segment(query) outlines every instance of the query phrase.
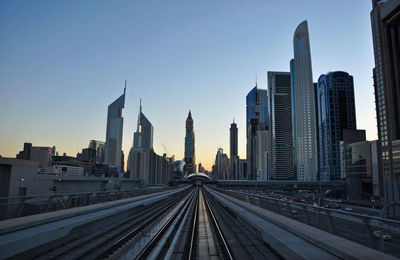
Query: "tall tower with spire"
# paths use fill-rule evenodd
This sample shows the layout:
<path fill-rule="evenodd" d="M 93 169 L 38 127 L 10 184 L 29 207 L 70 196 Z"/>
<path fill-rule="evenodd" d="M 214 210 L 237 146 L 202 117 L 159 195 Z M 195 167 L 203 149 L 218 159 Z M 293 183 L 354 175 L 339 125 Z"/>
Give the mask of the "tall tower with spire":
<path fill-rule="evenodd" d="M 124 93 L 117 99 L 113 103 L 108 106 L 107 121 L 106 135 L 105 154 L 105 161 L 109 166 L 118 168 L 118 171 L 121 171 L 122 151 L 122 144 L 123 124 L 122 109 L 124 108 L 126 87 L 127 81 L 125 81 Z"/>
<path fill-rule="evenodd" d="M 238 174 L 239 168 L 238 170 L 239 165 L 238 148 L 238 130 L 237 125 L 233 118 L 233 123 L 231 124 L 230 131 L 230 179 L 238 179 Z"/>
<path fill-rule="evenodd" d="M 185 147 L 185 155 L 184 159 L 185 163 L 186 171 L 189 174 L 196 172 L 195 155 L 195 137 L 193 127 L 193 121 L 190 109 L 189 112 L 188 116 L 186 120 L 186 126 Z"/>
<path fill-rule="evenodd" d="M 153 149 L 153 135 L 154 129 L 151 123 L 143 113 L 142 110 L 142 103 L 140 99 L 140 105 L 138 118 L 137 125 L 137 129 L 135 133 L 134 134 L 134 139 L 133 148 Z"/>

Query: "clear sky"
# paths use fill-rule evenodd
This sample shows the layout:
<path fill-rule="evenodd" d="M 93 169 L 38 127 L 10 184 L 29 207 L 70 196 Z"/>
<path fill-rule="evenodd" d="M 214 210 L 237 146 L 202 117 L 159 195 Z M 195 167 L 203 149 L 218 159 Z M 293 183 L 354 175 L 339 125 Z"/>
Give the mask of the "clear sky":
<path fill-rule="evenodd" d="M 123 93 L 124 79 L 128 80 L 124 119 L 123 149 L 126 156 L 132 145 L 139 107 L 139 98 L 143 99 L 143 111 L 154 127 L 154 149 L 159 154 L 164 152 L 162 142 L 177 159 L 182 159 L 184 150 L 185 119 L 190 108 L 192 112 L 196 139 L 196 161 L 210 170 L 219 146 L 229 155 L 229 128 L 233 118 L 239 125 L 239 154 L 242 159 L 246 157 L 245 120 L 245 97 L 254 85 L 257 74 L 259 88 L 266 88 L 267 71 L 289 71 L 289 62 L 293 55 L 293 33 L 300 22 L 308 19 L 314 82 L 321 74 L 336 70 L 348 71 L 354 78 L 358 129 L 367 129 L 367 139 L 377 139 L 372 80 L 373 52 L 370 20 L 371 0 L 285 0 L 279 1 L 261 0 L 143 1 L 104 1 L 100 0 L 74 1 L 35 1 L 1 0 L 0 7 L 0 155 L 14 157 L 27 141 L 39 146 L 57 146 L 57 151 L 73 156 L 88 144 L 90 139 L 105 140 L 107 106 Z"/>

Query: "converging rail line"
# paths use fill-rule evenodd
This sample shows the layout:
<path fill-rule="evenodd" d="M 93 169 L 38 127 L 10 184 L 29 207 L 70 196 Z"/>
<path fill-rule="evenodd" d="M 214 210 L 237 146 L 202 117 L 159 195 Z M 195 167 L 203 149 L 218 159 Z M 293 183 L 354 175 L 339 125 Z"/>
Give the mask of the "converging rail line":
<path fill-rule="evenodd" d="M 17 219 L 15 225 L 2 230 L 0 221 L 0 259 L 128 259 L 351 259 L 391 259 L 391 256 L 307 225 L 228 195 L 207 186 L 186 186 L 176 189 L 113 202 L 78 208 L 72 216 L 69 209 L 63 210 L 66 216 L 64 220 L 61 216 L 45 215 L 49 221 L 28 225 L 34 216 Z M 58 211 L 45 214 L 62 214 Z"/>

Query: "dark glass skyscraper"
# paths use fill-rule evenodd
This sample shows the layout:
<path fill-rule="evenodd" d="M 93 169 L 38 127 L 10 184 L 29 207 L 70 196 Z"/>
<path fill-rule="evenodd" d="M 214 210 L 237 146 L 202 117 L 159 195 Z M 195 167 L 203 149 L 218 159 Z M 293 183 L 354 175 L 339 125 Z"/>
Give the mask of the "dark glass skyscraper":
<path fill-rule="evenodd" d="M 318 81 L 317 94 L 318 122 L 319 132 L 318 131 L 319 143 L 319 162 L 320 180 L 324 181 L 337 180 L 341 179 L 340 158 L 340 143 L 343 139 L 343 130 L 346 129 L 356 130 L 356 120 L 354 94 L 353 77 L 345 72 L 337 71 L 326 74 L 320 76 Z"/>
<path fill-rule="evenodd" d="M 257 89 L 256 85 L 248 94 L 246 97 L 246 128 L 247 150 L 247 162 L 248 160 L 247 175 L 243 177 L 245 177 L 248 179 L 256 179 L 257 175 L 256 168 L 256 161 L 255 156 L 257 149 L 255 140 L 257 131 L 263 131 L 268 129 L 268 95 L 267 90 Z"/>
<path fill-rule="evenodd" d="M 371 12 L 371 21 L 374 51 L 375 61 L 375 67 L 373 71 L 377 119 L 378 133 L 381 146 L 383 182 L 385 201 L 388 203 L 400 200 L 400 101 L 400 5 L 400 1 L 396 0 L 378 1 L 380 0 L 372 0 L 373 8 Z M 400 206 L 390 213 L 393 215 L 400 216 Z"/>
<path fill-rule="evenodd" d="M 230 157 L 232 158 L 238 156 L 238 131 L 237 124 L 233 121 L 230 128 Z"/>
<path fill-rule="evenodd" d="M 269 120 L 269 132 L 270 140 L 269 155 L 270 153 L 269 171 L 268 175 L 270 179 L 277 180 L 284 180 L 295 179 L 293 162 L 292 133 L 291 88 L 290 72 L 268 72 L 268 88 L 270 113 Z"/>
<path fill-rule="evenodd" d="M 107 121 L 106 137 L 105 152 L 105 163 L 112 167 L 118 168 L 119 172 L 121 169 L 121 158 L 122 144 L 123 124 L 122 109 L 124 108 L 125 100 L 126 84 L 126 80 L 125 83 L 124 93 L 117 99 L 113 103 L 108 106 Z"/>
<path fill-rule="evenodd" d="M 236 124 L 233 119 L 233 123 L 231 124 L 230 131 L 230 174 L 231 179 L 238 179 L 239 164 L 238 149 L 238 131 L 237 124 Z"/>
<path fill-rule="evenodd" d="M 187 118 L 186 121 L 186 126 L 185 147 L 185 159 L 184 157 L 186 172 L 189 174 L 196 172 L 195 155 L 195 136 L 193 128 L 193 121 L 191 113 L 191 111 L 190 110 Z"/>

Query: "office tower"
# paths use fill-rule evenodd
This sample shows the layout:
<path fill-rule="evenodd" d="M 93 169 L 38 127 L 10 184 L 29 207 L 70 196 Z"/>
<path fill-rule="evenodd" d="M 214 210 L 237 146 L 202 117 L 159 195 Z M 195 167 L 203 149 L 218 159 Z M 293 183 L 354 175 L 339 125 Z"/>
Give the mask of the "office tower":
<path fill-rule="evenodd" d="M 247 162 L 249 162 L 245 159 L 239 159 L 239 165 L 238 169 L 239 167 L 238 179 L 241 180 L 246 179 L 247 167 Z"/>
<path fill-rule="evenodd" d="M 17 154 L 16 158 L 19 159 L 30 160 L 30 156 L 32 145 L 32 143 L 24 143 L 24 147 L 23 151 L 20 151 L 19 154 Z"/>
<path fill-rule="evenodd" d="M 320 180 L 324 181 L 341 180 L 340 157 L 340 143 L 343 139 L 343 130 L 346 129 L 356 130 L 356 120 L 354 94 L 353 77 L 346 72 L 338 71 L 334 71 L 320 76 L 318 81 L 317 96 L 318 121 L 319 155 L 319 164 Z"/>
<path fill-rule="evenodd" d="M 345 151 L 348 144 L 364 141 L 366 141 L 366 131 L 364 130 L 359 130 L 343 129 L 342 134 L 342 139 L 340 142 L 340 169 L 341 171 L 340 178 L 343 179 L 347 177 L 346 168 L 346 155 Z"/>
<path fill-rule="evenodd" d="M 233 123 L 231 124 L 230 131 L 230 157 L 232 158 L 238 156 L 238 130 L 237 125 L 233 119 Z"/>
<path fill-rule="evenodd" d="M 186 126 L 185 147 L 185 156 L 184 160 L 186 169 L 187 174 L 195 173 L 196 171 L 195 156 L 195 137 L 193 127 L 193 121 L 190 109 L 186 121 Z"/>
<path fill-rule="evenodd" d="M 238 178 L 239 165 L 238 148 L 238 131 L 237 124 L 236 124 L 233 119 L 233 123 L 231 124 L 230 131 L 230 177 L 233 179 L 237 180 Z"/>
<path fill-rule="evenodd" d="M 292 129 L 292 146 L 293 162 L 292 162 L 294 169 L 294 174 L 297 179 L 296 155 L 296 148 L 295 150 L 296 144 L 296 118 L 295 107 L 296 109 L 295 100 L 295 80 L 294 63 L 294 59 L 290 59 L 290 74 L 291 94 L 291 103 Z"/>
<path fill-rule="evenodd" d="M 141 103 L 140 106 L 137 124 L 137 129 L 134 135 L 134 140 L 128 156 L 127 168 L 128 176 L 132 178 L 143 179 L 145 185 L 152 184 L 164 184 L 173 179 L 173 161 L 171 158 L 167 158 L 165 154 L 161 156 L 155 153 L 153 149 L 153 135 L 154 129 L 151 123 L 143 113 Z"/>
<path fill-rule="evenodd" d="M 198 172 L 200 173 L 204 172 L 204 169 L 201 163 L 199 163 L 198 168 Z"/>
<path fill-rule="evenodd" d="M 95 140 L 90 140 L 88 148 L 90 148 L 96 151 L 96 162 L 104 162 L 105 152 L 105 143 L 101 141 Z"/>
<path fill-rule="evenodd" d="M 257 154 L 257 142 L 257 133 L 259 130 L 259 119 L 255 117 L 254 117 L 250 119 L 250 123 L 247 142 L 248 157 L 247 158 L 248 162 L 247 166 L 248 168 L 247 175 L 247 179 L 252 180 L 256 180 L 257 178 L 257 162 L 256 158 Z"/>
<path fill-rule="evenodd" d="M 270 170 L 270 162 L 269 164 L 270 158 L 270 151 L 269 146 L 270 148 L 270 143 L 269 141 L 270 137 L 269 130 L 262 130 L 256 132 L 255 140 L 256 148 L 255 158 L 256 172 L 256 180 L 269 180 Z"/>
<path fill-rule="evenodd" d="M 229 180 L 229 160 L 227 154 L 223 153 L 223 149 L 221 148 L 219 148 L 216 155 L 215 163 L 215 167 L 216 175 L 218 180 Z"/>
<path fill-rule="evenodd" d="M 140 104 L 138 117 L 137 122 L 137 128 L 133 136 L 133 144 L 128 156 L 127 170 L 130 172 L 130 176 L 134 178 L 145 178 L 149 181 L 151 181 L 151 177 L 147 176 L 150 172 L 150 168 L 147 164 L 151 158 L 151 151 L 153 151 L 153 135 L 154 129 L 151 123 L 147 118 L 142 111 L 142 105 L 140 99 Z"/>
<path fill-rule="evenodd" d="M 270 179 L 277 180 L 290 180 L 295 179 L 294 171 L 293 158 L 292 124 L 292 114 L 291 107 L 292 103 L 291 94 L 291 89 L 290 72 L 268 72 L 269 113 L 270 111 L 269 122 L 269 127 L 270 143 L 269 147 L 270 161 L 269 163 L 270 167 Z"/>
<path fill-rule="evenodd" d="M 142 109 L 141 100 L 140 102 L 140 106 L 137 124 L 137 129 L 135 133 L 134 132 L 134 137 L 133 148 L 138 148 L 153 149 L 153 135 L 154 129 L 152 125 L 145 115 L 143 114 Z"/>
<path fill-rule="evenodd" d="M 375 67 L 373 71 L 378 131 L 378 135 L 381 146 L 382 160 L 382 169 L 385 203 L 400 201 L 400 101 L 400 34 L 399 30 L 400 26 L 400 2 L 396 0 L 381 1 L 373 0 L 372 2 L 373 8 L 371 12 L 371 20 L 375 62 Z M 390 211 L 389 215 L 400 217 L 400 206 Z"/>
<path fill-rule="evenodd" d="M 154 184 L 166 184 L 173 179 L 173 163 L 165 154 L 161 156 L 155 153 L 153 149 L 136 148 L 132 148 L 130 153 L 129 160 L 129 174 L 130 178 L 143 179 L 145 185 Z"/>
<path fill-rule="evenodd" d="M 96 150 L 92 148 L 84 148 L 83 150 L 82 148 L 82 153 L 77 155 L 77 159 L 79 159 L 85 162 L 92 162 L 90 163 L 96 162 Z"/>
<path fill-rule="evenodd" d="M 313 181 L 317 179 L 318 169 L 316 130 L 315 104 L 310 49 L 308 28 L 307 21 L 303 21 L 296 29 L 293 39 L 294 53 L 293 69 L 294 77 L 294 88 L 295 94 L 294 99 L 294 109 L 295 125 L 293 129 L 295 132 L 296 138 L 295 149 L 296 169 L 297 179 L 303 181 Z"/>
<path fill-rule="evenodd" d="M 364 141 L 348 144 L 345 149 L 346 158 L 347 186 L 347 197 L 351 200 L 369 200 L 371 196 L 380 197 L 380 174 L 379 163 L 380 157 L 378 141 L 374 141 Z"/>
<path fill-rule="evenodd" d="M 255 158 L 257 148 L 255 140 L 257 130 L 264 131 L 268 129 L 268 95 L 267 90 L 258 89 L 256 85 L 248 94 L 246 97 L 246 124 L 247 156 L 248 163 L 247 166 L 247 172 L 244 178 L 249 179 L 255 180 L 257 175 L 256 163 Z"/>
<path fill-rule="evenodd" d="M 39 167 L 43 168 L 46 167 L 51 166 L 52 158 L 52 148 L 50 147 L 46 147 L 32 146 L 30 150 L 30 159 L 28 160 L 39 162 Z"/>
<path fill-rule="evenodd" d="M 122 109 L 124 108 L 125 100 L 126 84 L 125 80 L 125 85 L 124 92 L 121 96 L 108 106 L 107 121 L 106 137 L 105 152 L 105 163 L 112 167 L 116 168 L 120 171 L 121 162 L 122 140 L 123 128 L 123 124 Z"/>

